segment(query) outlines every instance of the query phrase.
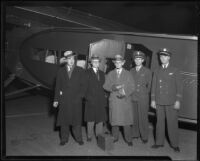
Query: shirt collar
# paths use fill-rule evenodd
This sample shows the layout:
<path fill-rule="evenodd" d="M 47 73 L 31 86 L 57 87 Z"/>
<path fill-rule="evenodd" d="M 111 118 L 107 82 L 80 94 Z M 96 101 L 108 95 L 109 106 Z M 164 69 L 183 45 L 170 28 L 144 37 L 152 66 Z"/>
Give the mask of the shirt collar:
<path fill-rule="evenodd" d="M 93 68 L 93 71 L 96 73 L 98 69 L 97 68 Z"/>
<path fill-rule="evenodd" d="M 165 64 L 165 65 L 166 69 L 169 65 L 169 63 Z M 163 69 L 164 68 L 164 64 L 162 64 Z"/>
<path fill-rule="evenodd" d="M 142 64 L 141 66 L 136 66 L 136 70 L 140 70 L 142 68 Z"/>
<path fill-rule="evenodd" d="M 73 66 L 68 66 L 67 64 L 67 69 L 70 70 L 68 69 L 72 70 L 74 68 L 74 64 Z"/>
<path fill-rule="evenodd" d="M 116 69 L 117 72 L 121 73 L 123 68 L 119 68 L 121 69 Z"/>

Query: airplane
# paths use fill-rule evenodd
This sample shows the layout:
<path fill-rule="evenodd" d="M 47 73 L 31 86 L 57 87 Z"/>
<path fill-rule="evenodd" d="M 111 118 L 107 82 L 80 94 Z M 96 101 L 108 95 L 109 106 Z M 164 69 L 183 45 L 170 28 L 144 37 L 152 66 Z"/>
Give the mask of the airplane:
<path fill-rule="evenodd" d="M 144 52 L 147 58 L 145 65 L 153 71 L 159 64 L 157 54 L 158 50 L 164 47 L 169 48 L 173 55 L 172 64 L 180 69 L 183 82 L 183 92 L 182 107 L 179 113 L 179 120 L 197 124 L 197 46 L 198 40 L 197 36 L 180 35 L 170 34 L 157 34 L 153 33 L 136 31 L 136 32 L 112 31 L 107 28 L 106 31 L 94 24 L 93 26 L 87 24 L 87 28 L 81 28 L 86 24 L 74 23 L 80 25 L 79 27 L 71 28 L 60 27 L 52 28 L 48 26 L 38 28 L 34 28 L 23 35 L 24 36 L 16 46 L 16 51 L 20 63 L 18 67 L 11 62 L 7 62 L 17 71 L 19 77 L 31 86 L 24 89 L 5 95 L 7 96 L 28 90 L 40 87 L 44 87 L 53 91 L 56 73 L 62 63 L 63 53 L 67 50 L 72 50 L 78 54 L 77 65 L 87 68 L 89 64 L 89 59 L 93 54 L 98 55 L 102 58 L 101 65 L 101 69 L 106 73 L 113 68 L 112 59 L 117 54 L 123 55 L 126 61 L 125 68 L 129 70 L 133 66 L 131 58 L 131 53 L 135 50 L 140 50 Z M 19 10 L 20 14 L 26 12 L 40 12 L 41 16 L 49 12 L 49 8 L 43 11 L 41 8 L 27 7 L 11 7 L 10 10 Z M 4 84 L 5 87 L 14 79 L 16 75 L 11 74 L 5 81 Z M 28 23 L 23 27 L 27 28 L 24 30 L 30 30 Z M 103 25 L 105 28 L 107 20 L 104 20 Z M 62 20 L 58 18 L 55 20 L 59 21 Z M 23 70 L 23 75 L 19 72 Z M 12 11 L 8 13 L 13 13 Z"/>

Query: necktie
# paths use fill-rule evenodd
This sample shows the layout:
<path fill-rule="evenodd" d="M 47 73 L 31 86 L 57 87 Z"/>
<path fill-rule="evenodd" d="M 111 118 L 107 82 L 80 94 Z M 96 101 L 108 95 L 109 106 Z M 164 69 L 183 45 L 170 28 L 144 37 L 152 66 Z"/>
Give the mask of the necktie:
<path fill-rule="evenodd" d="M 136 67 L 136 71 L 138 72 L 139 71 L 139 67 Z"/>
<path fill-rule="evenodd" d="M 120 75 L 120 70 L 117 70 L 117 76 L 119 79 Z"/>
<path fill-rule="evenodd" d="M 69 67 L 68 66 L 68 71 L 69 79 L 71 76 L 71 69 L 73 68 Z"/>
<path fill-rule="evenodd" d="M 99 72 L 100 71 L 96 70 L 97 79 L 99 80 Z"/>

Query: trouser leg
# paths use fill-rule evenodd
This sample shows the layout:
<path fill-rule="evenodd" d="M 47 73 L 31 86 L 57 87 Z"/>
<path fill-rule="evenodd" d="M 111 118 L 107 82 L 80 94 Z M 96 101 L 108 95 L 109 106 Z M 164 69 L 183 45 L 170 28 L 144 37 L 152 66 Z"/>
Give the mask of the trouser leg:
<path fill-rule="evenodd" d="M 94 122 L 88 122 L 87 125 L 87 136 L 88 138 L 92 138 L 92 137 L 94 133 Z"/>
<path fill-rule="evenodd" d="M 142 140 L 148 140 L 149 129 L 148 114 L 148 109 L 149 103 L 148 105 L 148 100 L 144 99 L 145 100 L 140 100 L 138 103 L 138 114 L 139 122 L 138 120 L 139 124 L 139 129 Z"/>
<path fill-rule="evenodd" d="M 76 140 L 76 141 L 80 142 L 78 141 L 82 141 L 82 129 L 81 125 L 75 125 L 77 126 L 72 126 L 73 133 Z"/>
<path fill-rule="evenodd" d="M 131 142 L 132 141 L 131 136 L 131 126 L 129 125 L 125 126 L 123 126 L 124 133 L 125 139 L 127 142 Z"/>
<path fill-rule="evenodd" d="M 168 106 L 166 109 L 167 126 L 168 133 L 170 142 L 172 147 L 178 147 L 178 121 L 177 110 L 174 109 L 174 106 Z"/>
<path fill-rule="evenodd" d="M 165 133 L 165 106 L 163 106 L 157 105 L 156 112 L 157 116 L 156 131 L 156 144 L 159 145 L 164 145 Z"/>
<path fill-rule="evenodd" d="M 112 134 L 115 140 L 118 140 L 119 136 L 119 126 L 112 126 Z"/>
<path fill-rule="evenodd" d="M 69 127 L 67 124 L 66 126 L 62 125 L 60 128 L 60 133 L 61 141 L 68 141 L 69 137 Z"/>
<path fill-rule="evenodd" d="M 95 132 L 96 130 L 96 136 L 103 134 L 103 122 L 98 122 L 100 123 L 96 123 Z"/>
<path fill-rule="evenodd" d="M 133 123 L 131 131 L 132 131 L 132 137 L 139 137 L 140 136 L 139 129 L 139 122 L 138 118 L 139 120 L 138 115 L 138 102 L 134 101 L 133 104 Z"/>

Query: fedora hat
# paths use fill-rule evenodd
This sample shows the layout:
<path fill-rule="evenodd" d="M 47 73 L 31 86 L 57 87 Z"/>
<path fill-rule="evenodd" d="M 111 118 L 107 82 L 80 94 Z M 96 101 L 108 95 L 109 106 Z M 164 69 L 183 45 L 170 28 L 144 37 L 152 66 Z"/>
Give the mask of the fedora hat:
<path fill-rule="evenodd" d="M 117 54 L 116 56 L 115 54 L 115 57 L 113 61 L 113 62 L 120 61 L 124 61 L 124 59 L 121 55 Z"/>
<path fill-rule="evenodd" d="M 90 59 L 90 61 L 98 60 L 99 62 L 101 60 L 99 56 L 95 55 L 92 55 Z"/>
<path fill-rule="evenodd" d="M 72 56 L 76 56 L 76 53 L 72 51 L 65 51 L 64 53 L 64 57 L 67 58 L 71 57 Z"/>

